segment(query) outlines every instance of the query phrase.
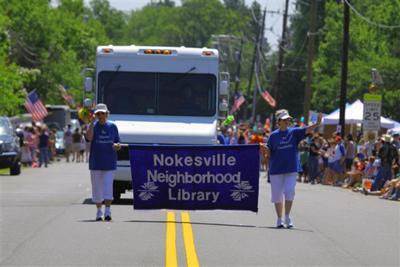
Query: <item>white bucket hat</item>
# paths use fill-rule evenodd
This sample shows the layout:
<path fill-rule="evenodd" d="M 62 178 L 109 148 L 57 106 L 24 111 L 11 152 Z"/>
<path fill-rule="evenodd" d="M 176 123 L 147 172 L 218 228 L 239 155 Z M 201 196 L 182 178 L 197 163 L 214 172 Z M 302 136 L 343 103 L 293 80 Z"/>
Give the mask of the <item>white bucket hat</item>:
<path fill-rule="evenodd" d="M 106 105 L 107 104 L 100 103 L 96 105 L 94 113 L 103 112 L 108 113 L 109 111 Z"/>
<path fill-rule="evenodd" d="M 282 110 L 278 110 L 276 113 L 276 116 L 277 120 L 283 120 L 287 119 L 291 118 L 289 119 L 293 118 L 291 117 L 286 109 L 280 109 Z"/>

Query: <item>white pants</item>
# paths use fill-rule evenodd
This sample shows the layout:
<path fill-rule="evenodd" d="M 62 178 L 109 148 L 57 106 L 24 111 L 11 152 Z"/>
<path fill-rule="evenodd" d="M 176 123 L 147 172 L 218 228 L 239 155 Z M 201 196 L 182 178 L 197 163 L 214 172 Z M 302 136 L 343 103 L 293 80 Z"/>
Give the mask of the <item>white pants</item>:
<path fill-rule="evenodd" d="M 293 201 L 295 194 L 295 187 L 297 179 L 298 173 L 294 172 L 292 173 L 287 173 L 275 175 L 270 175 L 271 189 L 271 202 L 276 203 L 282 203 L 283 201 L 283 196 L 285 196 L 285 200 L 288 201 Z"/>
<path fill-rule="evenodd" d="M 103 170 L 91 170 L 90 172 L 91 176 L 92 192 L 92 201 L 95 203 L 100 203 L 104 201 L 105 200 L 113 200 L 113 181 L 115 174 L 115 170 L 101 171 Z"/>

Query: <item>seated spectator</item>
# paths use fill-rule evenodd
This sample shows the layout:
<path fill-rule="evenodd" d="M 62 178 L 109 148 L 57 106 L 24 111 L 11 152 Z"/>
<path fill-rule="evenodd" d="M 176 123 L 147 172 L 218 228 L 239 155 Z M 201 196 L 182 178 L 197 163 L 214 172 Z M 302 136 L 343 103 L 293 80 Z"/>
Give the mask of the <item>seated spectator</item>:
<path fill-rule="evenodd" d="M 390 200 L 398 200 L 396 201 L 400 200 L 400 181 L 397 181 L 395 184 L 394 189 L 392 195 L 387 198 Z M 397 180 L 399 180 L 398 178 Z"/>
<path fill-rule="evenodd" d="M 398 158 L 398 154 L 395 148 L 391 142 L 391 136 L 386 135 L 380 140 L 382 144 L 379 148 L 378 152 L 378 156 L 381 161 L 381 165 L 378 172 L 373 184 L 372 189 L 373 191 L 377 191 L 381 189 L 386 182 L 386 181 L 391 180 L 393 175 L 392 170 L 393 165 L 397 162 Z"/>
<path fill-rule="evenodd" d="M 400 188 L 400 178 L 396 178 L 398 179 L 393 179 L 389 181 L 386 181 L 383 187 L 379 190 L 369 190 L 364 188 L 363 191 L 364 194 L 367 195 L 382 196 L 383 199 L 388 199 L 392 197 L 395 198 L 393 195 L 397 196 L 398 192 L 397 193 L 399 186 Z"/>
<path fill-rule="evenodd" d="M 376 159 L 374 156 L 370 156 L 368 160 L 368 162 L 364 170 L 363 177 L 369 179 L 374 179 L 377 173 L 379 165 L 379 161 L 375 163 Z"/>
<path fill-rule="evenodd" d="M 360 183 L 362 182 L 363 172 L 364 167 L 363 162 L 356 158 L 355 160 L 354 158 L 351 168 L 351 170 L 347 172 L 346 173 L 347 178 L 345 184 L 341 187 L 345 188 L 349 188 L 353 187 L 356 183 Z"/>
<path fill-rule="evenodd" d="M 390 181 L 388 187 L 389 185 L 389 188 L 387 192 L 383 195 L 380 197 L 383 199 L 395 200 L 399 200 L 400 198 L 400 178 L 398 178 Z"/>

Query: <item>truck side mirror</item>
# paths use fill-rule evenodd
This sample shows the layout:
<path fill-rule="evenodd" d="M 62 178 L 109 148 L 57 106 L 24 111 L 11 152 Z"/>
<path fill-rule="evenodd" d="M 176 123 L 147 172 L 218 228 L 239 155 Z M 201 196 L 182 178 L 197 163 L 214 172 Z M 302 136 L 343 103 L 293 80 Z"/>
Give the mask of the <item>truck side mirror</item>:
<path fill-rule="evenodd" d="M 222 80 L 220 83 L 220 87 L 219 94 L 223 96 L 225 96 L 229 94 L 229 82 L 226 80 Z"/>
<path fill-rule="evenodd" d="M 229 94 L 229 86 L 230 76 L 229 72 L 221 72 L 220 74 L 220 78 L 219 95 L 222 96 L 228 96 Z"/>
<path fill-rule="evenodd" d="M 222 112 L 227 112 L 228 110 L 228 104 L 226 100 L 224 98 L 219 104 L 219 111 Z"/>
<path fill-rule="evenodd" d="M 87 92 L 91 92 L 93 87 L 93 81 L 91 77 L 85 77 L 84 85 L 86 93 Z"/>

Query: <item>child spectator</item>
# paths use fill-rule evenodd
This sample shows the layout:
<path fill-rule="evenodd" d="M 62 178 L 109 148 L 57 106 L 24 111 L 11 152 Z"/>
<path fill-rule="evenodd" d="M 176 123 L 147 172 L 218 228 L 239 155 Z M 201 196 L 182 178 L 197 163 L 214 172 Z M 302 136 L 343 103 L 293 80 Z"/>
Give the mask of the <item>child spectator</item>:
<path fill-rule="evenodd" d="M 81 162 L 84 162 L 84 155 L 86 148 L 86 141 L 84 136 L 84 132 L 82 129 L 81 136 L 82 136 L 81 139 L 80 146 L 79 157 Z"/>
<path fill-rule="evenodd" d="M 80 156 L 81 144 L 82 136 L 80 133 L 78 128 L 76 128 L 72 136 L 73 144 L 73 157 L 72 161 L 74 161 L 74 158 L 77 163 L 81 162 L 80 161 Z"/>
<path fill-rule="evenodd" d="M 21 163 L 25 166 L 31 166 L 32 162 L 32 155 L 29 146 L 28 141 L 24 141 L 23 145 L 21 149 Z"/>
<path fill-rule="evenodd" d="M 368 179 L 374 179 L 377 173 L 378 168 L 378 164 L 374 164 L 374 163 L 376 159 L 374 156 L 370 156 L 368 160 L 368 162 L 364 170 L 364 177 Z"/>
<path fill-rule="evenodd" d="M 359 185 L 362 181 L 362 177 L 364 168 L 364 165 L 362 161 L 356 158 L 354 160 L 350 171 L 346 172 L 347 177 L 348 175 L 347 182 L 341 187 L 346 188 L 350 188 L 354 186 L 355 184 L 359 183 Z"/>

